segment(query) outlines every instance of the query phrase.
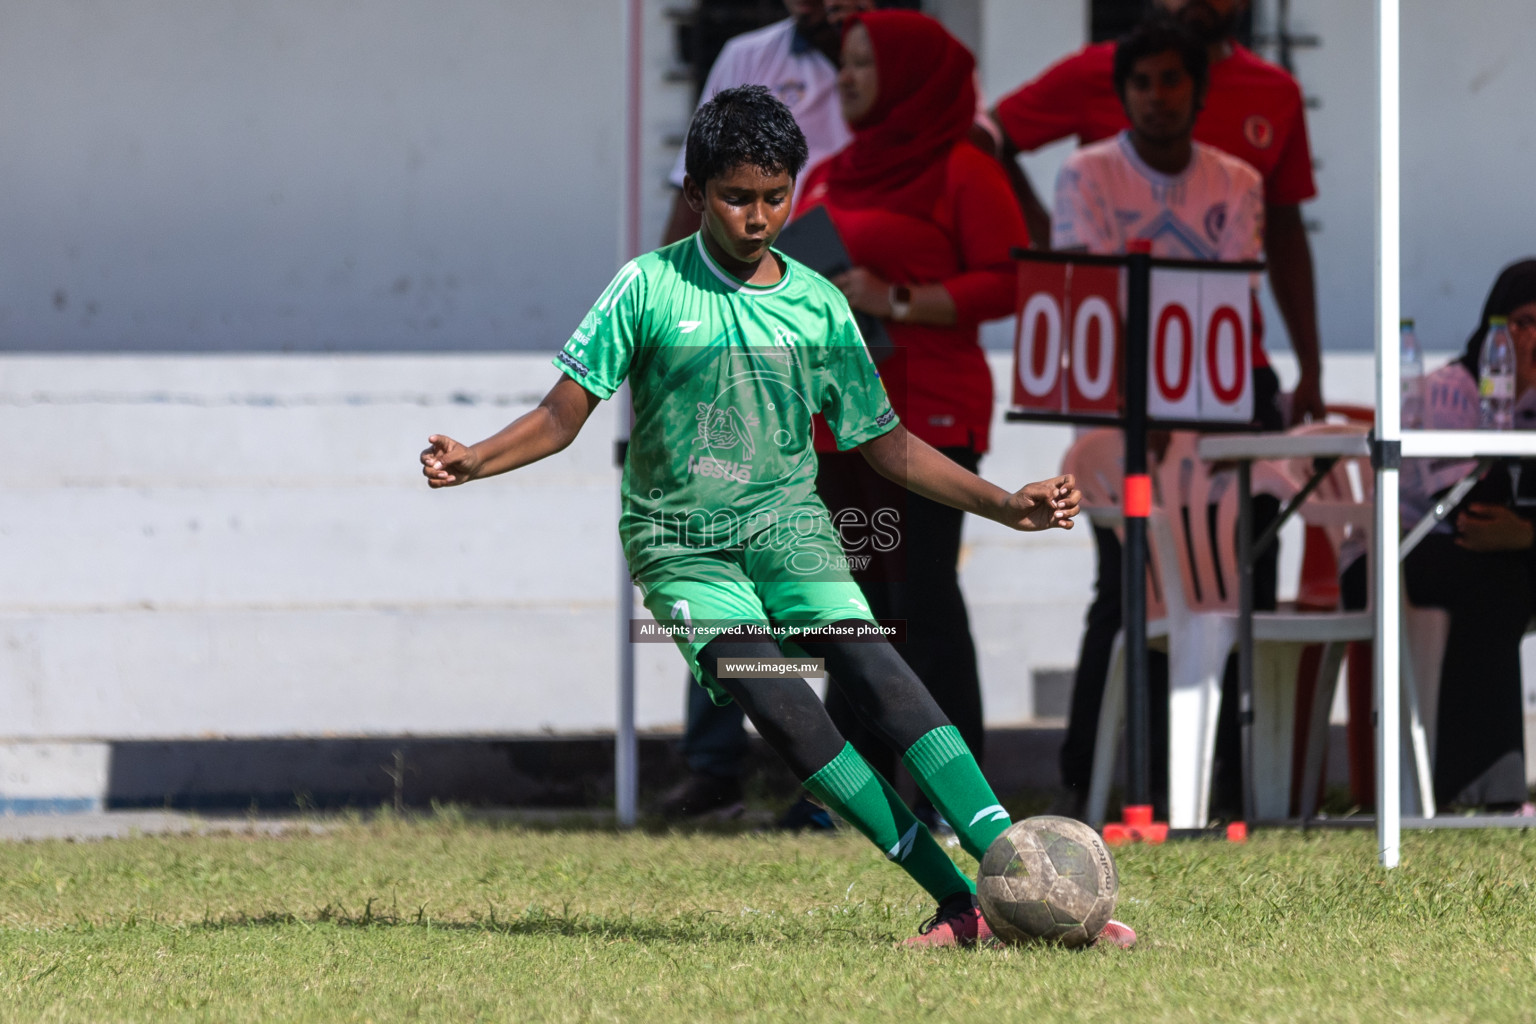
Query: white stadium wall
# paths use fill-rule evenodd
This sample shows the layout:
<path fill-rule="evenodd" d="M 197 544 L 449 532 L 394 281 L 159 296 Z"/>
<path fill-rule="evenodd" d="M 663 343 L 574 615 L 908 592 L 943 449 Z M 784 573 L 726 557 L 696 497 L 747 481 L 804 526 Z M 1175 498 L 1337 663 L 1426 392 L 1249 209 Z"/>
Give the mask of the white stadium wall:
<path fill-rule="evenodd" d="M 545 355 L 13 355 L 0 359 L 0 432 L 36 454 L 0 466 L 0 738 L 150 738 L 222 736 L 584 734 L 611 728 L 614 714 L 617 473 L 612 467 L 613 408 L 603 403 L 571 450 L 511 476 L 447 492 L 429 492 L 412 465 L 429 432 L 481 437 L 535 404 L 555 374 Z M 990 721 L 1012 725 L 1034 717 L 1033 670 L 1073 665 L 1084 608 L 1091 596 L 1092 546 L 1088 530 L 1029 537 L 974 519 L 966 527 L 962 582 L 969 600 Z M 991 360 L 1000 402 L 984 473 L 1000 482 L 1038 479 L 1056 472 L 1071 429 L 1000 422 L 1011 366 L 1000 354 Z M 684 668 L 670 644 L 639 644 L 638 718 L 643 729 L 675 728 L 681 717 Z M 1350 399 L 1370 395 L 1370 360 L 1358 355 L 1333 361 Z"/>
<path fill-rule="evenodd" d="M 425 5 L 396 0 L 60 0 L 2 4 L 0 200 L 0 430 L 14 454 L 0 469 L 0 739 L 601 732 L 613 722 L 616 473 L 611 466 L 612 410 L 603 406 L 572 451 L 512 478 L 442 495 L 427 492 L 411 464 L 429 431 L 481 436 L 530 406 L 555 378 L 549 356 L 614 270 L 619 248 L 624 46 L 621 0 L 582 0 L 562 5 L 451 0 Z M 1405 74 L 1409 111 L 1424 103 L 1446 147 L 1408 125 L 1405 187 L 1422 190 L 1405 220 L 1426 342 L 1443 349 L 1461 332 L 1518 229 L 1531 134 L 1510 83 L 1531 94 L 1529 66 L 1488 56 L 1536 20 L 1517 0 L 1484 0 L 1498 31 L 1452 33 L 1432 0 L 1405 4 L 1405 49 L 1445 43 L 1422 79 Z M 977 521 L 968 525 L 964 568 L 991 721 L 1012 724 L 1034 716 L 1033 672 L 1071 667 L 1092 582 L 1089 533 L 1024 538 Z M 1324 98 L 1313 118 L 1323 196 L 1314 207 L 1324 339 L 1354 346 L 1370 309 L 1370 153 L 1352 150 L 1364 133 L 1369 24 L 1346 20 L 1328 0 L 1296 0 L 1296 23 L 1322 32 L 1325 47 L 1299 58 L 1305 84 Z M 983 84 L 993 98 L 1080 43 L 1087 17 L 1076 0 L 948 0 L 939 10 L 979 40 Z M 670 193 L 662 182 L 689 109 L 688 88 L 673 81 L 667 2 L 646 0 L 642 243 L 658 238 Z M 1054 473 L 1070 431 L 998 424 L 984 471 L 1004 482 Z M 673 728 L 681 721 L 683 667 L 667 645 L 639 647 L 641 727 Z M 1332 395 L 1360 400 L 1371 394 L 1368 359 L 1342 354 L 1328 361 Z M 1469 158 L 1484 130 L 1503 134 L 1496 159 Z M 1031 158 L 1031 173 L 1048 188 L 1059 150 Z M 1476 173 L 1505 188 L 1451 188 Z M 1006 395 L 1006 359 L 993 364 Z"/>
<path fill-rule="evenodd" d="M 512 476 L 459 490 L 430 492 L 413 467 L 414 454 L 434 430 L 481 437 L 533 405 L 556 373 L 543 355 L 12 356 L 0 361 L 0 433 L 33 439 L 48 454 L 0 467 L 0 681 L 0 737 L 131 738 L 317 735 L 490 735 L 593 732 L 611 728 L 614 714 L 617 474 L 612 467 L 613 408 L 604 403 L 571 450 Z M 966 576 L 993 720 L 1012 723 L 1031 717 L 1030 668 L 1071 664 L 1090 585 L 1091 545 L 1087 532 L 1027 538 L 979 520 L 967 526 Z M 639 722 L 645 728 L 674 728 L 681 718 L 684 669 L 671 644 L 642 644 L 639 653 Z M 1069 430 L 998 425 L 999 452 L 987 460 L 988 473 L 1005 480 L 1036 479 L 1056 471 Z M 1006 385 L 1007 363 L 996 360 L 999 385 Z"/>
<path fill-rule="evenodd" d="M 3 87 L 0 224 L 9 257 L 0 302 L 0 329 L 8 343 L 40 350 L 504 350 L 510 340 L 564 332 L 611 273 L 618 242 L 617 190 L 622 152 L 624 45 L 619 3 L 590 1 L 556 5 L 455 0 L 426 4 L 400 0 L 126 0 L 114 2 L 6 2 L 0 41 L 0 83 Z"/>
<path fill-rule="evenodd" d="M 0 114 L 7 144 L 0 156 L 0 223 L 9 253 L 0 294 L 0 348 L 51 351 L 500 350 L 544 347 L 568 329 L 612 270 L 619 245 L 624 49 L 622 0 L 586 0 L 558 6 L 450 0 L 428 6 L 397 0 L 202 2 L 189 0 L 4 4 L 0 81 L 13 101 Z M 1404 0 L 1404 296 L 1432 350 L 1457 345 L 1498 265 L 1531 249 L 1524 233 L 1535 212 L 1527 179 L 1536 144 L 1525 109 L 1536 75 L 1518 48 L 1536 29 L 1536 8 L 1522 0 L 1481 0 L 1468 11 L 1431 0 Z M 1372 155 L 1363 130 L 1373 119 L 1370 5 L 1293 0 L 1291 27 L 1322 45 L 1296 50 L 1297 74 L 1318 107 L 1309 113 L 1321 196 L 1305 208 L 1313 223 L 1324 340 L 1331 349 L 1370 347 Z M 1086 7 L 1077 0 L 942 0 L 933 6 L 977 45 L 984 89 L 992 100 L 1082 42 Z M 667 2 L 645 0 L 642 245 L 659 238 L 669 194 L 662 180 L 687 117 L 689 90 L 675 78 Z M 1058 146 L 1027 160 L 1038 189 L 1048 195 L 1062 151 Z M 1259 3 L 1261 27 L 1276 5 Z"/>

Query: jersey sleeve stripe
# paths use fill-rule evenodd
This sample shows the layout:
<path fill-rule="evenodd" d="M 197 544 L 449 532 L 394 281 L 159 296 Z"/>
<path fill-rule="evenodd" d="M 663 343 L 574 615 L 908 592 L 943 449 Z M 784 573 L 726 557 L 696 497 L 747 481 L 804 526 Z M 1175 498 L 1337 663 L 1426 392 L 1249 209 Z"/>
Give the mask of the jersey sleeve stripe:
<path fill-rule="evenodd" d="M 604 313 L 609 312 L 620 299 L 634 281 L 642 275 L 640 270 L 631 260 L 620 272 L 611 283 L 599 300 L 597 308 Z"/>

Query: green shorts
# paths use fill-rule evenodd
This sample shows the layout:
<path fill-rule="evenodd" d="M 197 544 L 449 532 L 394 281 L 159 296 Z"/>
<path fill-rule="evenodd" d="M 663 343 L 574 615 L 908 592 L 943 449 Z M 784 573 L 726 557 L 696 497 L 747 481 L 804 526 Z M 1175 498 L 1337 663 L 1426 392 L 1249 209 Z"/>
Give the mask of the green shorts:
<path fill-rule="evenodd" d="M 875 621 L 861 589 L 849 573 L 830 521 L 823 519 L 825 529 L 811 536 L 799 536 L 791 549 L 749 543 L 736 549 L 670 554 L 650 564 L 635 582 L 642 592 L 645 605 L 659 624 L 665 624 L 677 644 L 696 680 L 705 686 L 715 704 L 728 704 L 731 698 L 699 663 L 698 654 L 712 639 L 739 626 L 771 627 L 777 633 L 818 627 L 845 620 Z"/>

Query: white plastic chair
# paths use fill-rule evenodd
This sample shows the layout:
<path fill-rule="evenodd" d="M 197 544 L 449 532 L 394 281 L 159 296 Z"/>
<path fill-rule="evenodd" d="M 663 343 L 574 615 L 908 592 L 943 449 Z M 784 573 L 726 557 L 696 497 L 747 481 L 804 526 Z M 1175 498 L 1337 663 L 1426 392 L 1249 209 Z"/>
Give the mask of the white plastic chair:
<path fill-rule="evenodd" d="M 1237 499 L 1234 474 L 1212 474 L 1198 455 L 1196 434 L 1176 433 L 1159 468 L 1164 501 L 1162 513 L 1154 513 L 1152 535 L 1165 563 L 1179 571 L 1165 573 L 1164 586 L 1170 617 L 1170 737 L 1169 824 L 1176 828 L 1201 828 L 1208 818 L 1211 776 L 1222 677 L 1227 658 L 1236 645 L 1239 624 L 1236 545 Z M 1285 818 L 1288 808 L 1297 667 L 1303 650 L 1308 644 L 1324 644 L 1319 683 L 1336 679 L 1346 641 L 1370 638 L 1374 625 L 1371 612 L 1306 612 L 1284 609 L 1255 613 L 1251 743 L 1255 819 Z M 1266 463 L 1253 465 L 1253 491 L 1287 498 L 1296 492 L 1292 482 Z"/>
<path fill-rule="evenodd" d="M 1238 637 L 1238 578 L 1236 556 L 1237 492 L 1233 473 L 1211 474 L 1196 452 L 1197 435 L 1176 431 L 1154 475 L 1154 506 L 1149 530 L 1165 603 L 1169 666 L 1169 826 L 1176 828 L 1200 828 L 1208 821 L 1212 765 L 1223 672 Z M 1288 809 L 1296 672 L 1303 648 L 1312 642 L 1333 646 L 1341 653 L 1322 659 L 1336 674 L 1345 641 L 1370 637 L 1374 625 L 1370 612 L 1257 612 L 1254 617 L 1255 659 L 1252 743 L 1257 819 L 1283 818 Z M 1281 474 L 1259 462 L 1253 472 L 1254 492 L 1288 497 L 1295 490 Z M 1107 692 L 1100 723 L 1100 739 L 1117 731 L 1124 700 L 1111 701 Z M 1090 788 L 1090 821 L 1094 812 L 1092 793 L 1107 786 L 1112 759 L 1102 771 L 1096 759 L 1094 784 Z"/>
<path fill-rule="evenodd" d="M 1402 670 L 1405 676 L 1405 694 L 1413 694 L 1417 698 L 1413 716 L 1418 720 L 1427 762 L 1432 765 L 1436 747 L 1436 731 L 1442 663 L 1450 629 L 1450 613 L 1442 608 L 1416 606 L 1409 603 L 1404 592 L 1402 603 L 1402 625 L 1400 632 L 1403 642 Z M 1422 788 L 1428 796 L 1422 809 L 1425 818 L 1435 815 L 1432 780 L 1426 767 Z"/>

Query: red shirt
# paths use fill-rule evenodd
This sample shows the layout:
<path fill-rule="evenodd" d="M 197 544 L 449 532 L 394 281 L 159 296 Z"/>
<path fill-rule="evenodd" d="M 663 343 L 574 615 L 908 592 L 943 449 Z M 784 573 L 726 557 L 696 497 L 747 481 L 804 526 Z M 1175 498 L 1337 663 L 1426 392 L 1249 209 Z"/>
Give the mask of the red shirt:
<path fill-rule="evenodd" d="M 1230 56 L 1212 65 L 1206 103 L 1195 125 L 1194 138 L 1241 159 L 1256 168 L 1263 177 L 1266 203 L 1293 206 L 1316 195 L 1301 91 L 1294 77 L 1234 42 Z M 1115 43 L 1094 44 L 1059 62 L 1000 101 L 996 109 L 999 126 L 1016 149 L 1024 152 L 1075 134 L 1082 145 L 1095 142 L 1130 127 L 1112 79 Z"/>
<path fill-rule="evenodd" d="M 927 216 L 918 216 L 879 205 L 835 205 L 827 202 L 827 161 L 807 173 L 798 214 L 824 205 L 853 262 L 895 285 L 944 284 L 954 301 L 958 321 L 948 328 L 884 321 L 893 345 L 904 352 L 882 364 L 881 375 L 893 406 L 909 431 L 935 447 L 969 447 L 981 453 L 987 450 L 994 388 L 979 337 L 980 322 L 1012 315 L 1015 305 L 1017 272 L 1010 250 L 1028 244 L 1028 233 L 1006 177 L 998 163 L 965 141 L 954 146 L 947 159 L 945 186 Z M 818 451 L 835 450 L 819 428 Z"/>

